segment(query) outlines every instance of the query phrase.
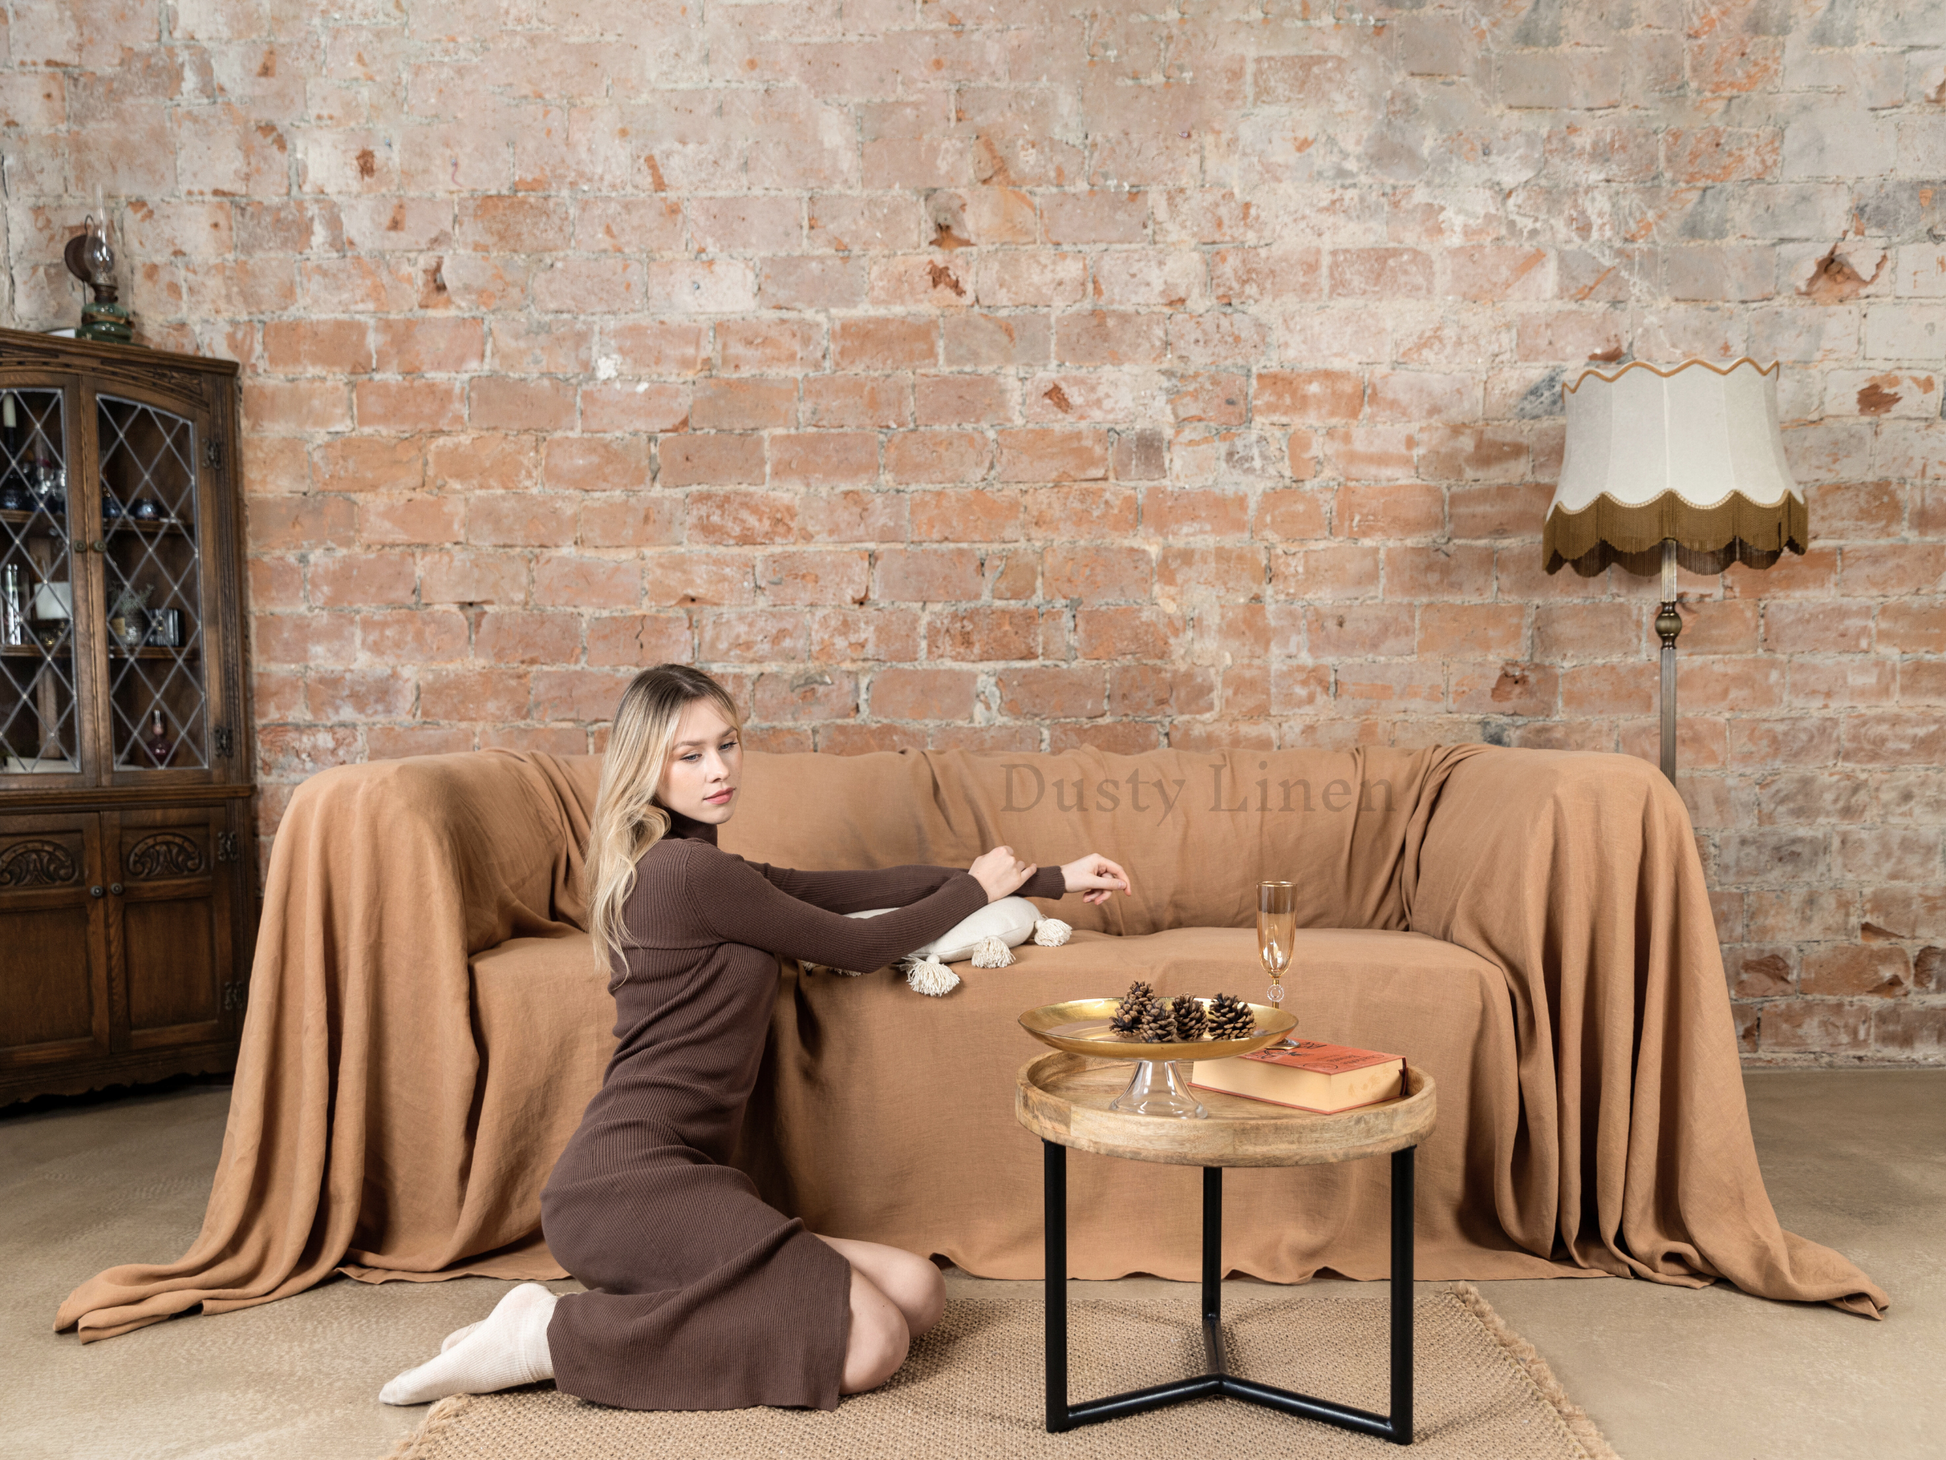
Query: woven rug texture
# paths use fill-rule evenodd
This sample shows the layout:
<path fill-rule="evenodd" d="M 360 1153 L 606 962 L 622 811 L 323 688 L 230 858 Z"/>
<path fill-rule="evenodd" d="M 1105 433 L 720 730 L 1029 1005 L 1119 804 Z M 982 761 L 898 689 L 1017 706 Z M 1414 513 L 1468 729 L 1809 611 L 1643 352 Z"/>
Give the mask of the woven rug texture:
<path fill-rule="evenodd" d="M 1204 1399 L 1055 1436 L 1044 1432 L 1043 1305 L 1033 1298 L 955 1301 L 894 1378 L 875 1392 L 846 1398 L 831 1412 L 763 1408 L 715 1412 L 638 1412 L 594 1406 L 542 1385 L 487 1396 L 457 1396 L 435 1405 L 421 1430 L 394 1450 L 393 1460 L 836 1460 L 1001 1460 L 1001 1456 L 1107 1460 L 1192 1454 L 1277 1455 L 1280 1460 L 1334 1460 L 1402 1454 L 1390 1443 L 1228 1399 Z M 1507 1328 L 1474 1289 L 1462 1284 L 1415 1300 L 1415 1442 L 1409 1453 L 1419 1460 L 1617 1460 L 1597 1430 L 1567 1398 L 1535 1352 Z M 1327 1292 L 1312 1284 L 1301 1291 L 1225 1292 L 1225 1335 L 1232 1372 L 1377 1412 L 1387 1408 L 1387 1294 L 1383 1287 Z M 1070 1306 L 1070 1399 L 1079 1402 L 1203 1371 L 1193 1288 L 1181 1298 L 1077 1299 Z"/>

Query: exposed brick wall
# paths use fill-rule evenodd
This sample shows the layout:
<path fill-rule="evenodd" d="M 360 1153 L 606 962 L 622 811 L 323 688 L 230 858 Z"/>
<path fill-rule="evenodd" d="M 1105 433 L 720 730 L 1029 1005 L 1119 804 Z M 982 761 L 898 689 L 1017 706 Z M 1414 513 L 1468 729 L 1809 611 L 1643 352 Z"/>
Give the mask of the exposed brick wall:
<path fill-rule="evenodd" d="M 751 708 L 758 744 L 817 749 L 1499 742 L 1654 752 L 1653 581 L 1543 575 L 1537 533 L 1562 448 L 1559 382 L 1591 359 L 1780 356 L 1791 459 L 1810 496 L 1815 550 L 1770 572 L 1685 580 L 1683 786 L 1698 824 L 1748 1048 L 1757 1058 L 1946 1058 L 1946 597 L 1946 5 L 1926 0 L 1397 5 L 1370 16 L 1289 0 L 1082 7 L 1065 0 L 467 0 L 359 0 L 331 7 L 230 0 L 14 0 L 2 68 L 9 323 L 70 323 L 78 298 L 55 259 L 99 183 L 116 202 L 147 339 L 245 360 L 253 650 L 267 832 L 295 780 L 334 762 L 495 744 L 587 750 L 632 666 L 669 657 L 710 665 Z"/>

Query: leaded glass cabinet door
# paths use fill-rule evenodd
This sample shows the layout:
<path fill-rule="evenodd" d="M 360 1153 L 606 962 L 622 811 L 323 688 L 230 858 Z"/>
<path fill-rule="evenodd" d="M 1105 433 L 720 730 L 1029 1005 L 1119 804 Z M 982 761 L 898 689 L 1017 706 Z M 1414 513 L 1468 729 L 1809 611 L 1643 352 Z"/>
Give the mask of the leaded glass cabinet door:
<path fill-rule="evenodd" d="M 76 783 L 84 774 L 93 777 L 85 706 L 89 703 L 92 626 L 86 611 L 89 576 L 86 554 L 88 513 L 78 485 L 84 478 L 75 421 L 76 389 L 54 386 L 0 389 L 0 669 L 0 784 L 22 789 Z"/>
<path fill-rule="evenodd" d="M 117 784 L 167 774 L 176 779 L 208 780 L 212 764 L 212 671 L 214 664 L 204 546 L 209 535 L 198 480 L 206 431 L 201 413 L 187 414 L 104 388 L 93 395 L 99 514 L 99 586 L 103 646 L 102 745 L 108 779 Z"/>

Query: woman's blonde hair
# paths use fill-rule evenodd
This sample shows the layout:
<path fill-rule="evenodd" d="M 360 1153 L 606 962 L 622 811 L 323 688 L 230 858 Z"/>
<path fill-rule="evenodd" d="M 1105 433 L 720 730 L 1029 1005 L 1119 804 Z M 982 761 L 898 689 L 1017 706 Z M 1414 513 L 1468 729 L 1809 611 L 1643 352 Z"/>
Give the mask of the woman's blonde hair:
<path fill-rule="evenodd" d="M 583 877 L 590 892 L 588 918 L 598 965 L 626 979 L 625 950 L 630 944 L 622 912 L 635 884 L 637 861 L 669 831 L 671 814 L 655 800 L 683 710 L 699 700 L 712 701 L 732 727 L 740 728 L 740 717 L 728 692 L 709 675 L 685 665 L 663 664 L 641 671 L 623 692 L 613 723 L 594 805 Z"/>

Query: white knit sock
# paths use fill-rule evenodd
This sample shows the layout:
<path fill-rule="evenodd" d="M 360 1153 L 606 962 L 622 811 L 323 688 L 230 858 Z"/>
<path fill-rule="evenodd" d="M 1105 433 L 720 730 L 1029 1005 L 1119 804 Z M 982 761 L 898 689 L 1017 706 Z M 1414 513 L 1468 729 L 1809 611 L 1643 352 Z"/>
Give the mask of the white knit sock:
<path fill-rule="evenodd" d="M 538 1283 L 524 1283 L 503 1297 L 486 1320 L 450 1335 L 439 1356 L 394 1378 L 380 1392 L 382 1402 L 395 1405 L 420 1405 L 458 1393 L 487 1393 L 554 1377 L 546 1332 L 557 1297 Z"/>

